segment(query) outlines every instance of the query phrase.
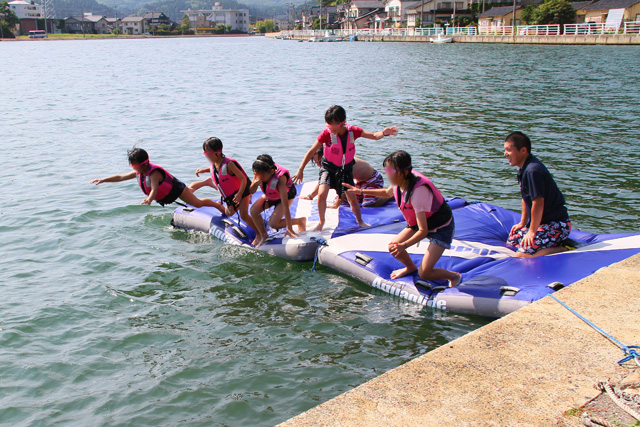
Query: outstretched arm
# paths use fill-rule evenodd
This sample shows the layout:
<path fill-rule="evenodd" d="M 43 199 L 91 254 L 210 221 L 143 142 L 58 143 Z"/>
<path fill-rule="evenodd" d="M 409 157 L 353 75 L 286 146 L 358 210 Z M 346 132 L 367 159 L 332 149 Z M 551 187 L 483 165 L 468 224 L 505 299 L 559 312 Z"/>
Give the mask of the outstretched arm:
<path fill-rule="evenodd" d="M 308 151 L 303 159 L 297 172 L 293 175 L 292 180 L 294 184 L 298 184 L 302 183 L 304 170 L 306 166 L 316 153 L 322 145 L 322 141 L 317 140 Z"/>
<path fill-rule="evenodd" d="M 385 137 L 386 136 L 396 135 L 399 129 L 395 126 L 391 127 L 387 127 L 385 128 L 381 131 L 373 133 L 367 131 L 363 131 L 362 136 L 363 137 L 369 139 L 375 140 L 379 140 Z"/>
<path fill-rule="evenodd" d="M 105 178 L 97 179 L 92 179 L 89 183 L 98 185 L 102 183 L 113 182 L 119 182 L 132 179 L 136 177 L 136 171 L 132 171 L 126 174 L 114 175 Z"/>
<path fill-rule="evenodd" d="M 360 189 L 347 183 L 343 183 L 343 187 L 344 186 L 348 188 L 348 192 L 353 193 L 357 195 L 369 195 L 379 197 L 393 197 L 393 187 L 389 187 L 385 189 Z"/>

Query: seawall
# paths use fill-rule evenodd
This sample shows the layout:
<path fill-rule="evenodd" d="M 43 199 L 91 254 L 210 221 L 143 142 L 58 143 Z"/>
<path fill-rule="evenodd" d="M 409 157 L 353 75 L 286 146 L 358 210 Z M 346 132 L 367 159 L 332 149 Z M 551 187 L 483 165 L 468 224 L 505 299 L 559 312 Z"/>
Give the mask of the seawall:
<path fill-rule="evenodd" d="M 545 298 L 413 360 L 286 422 L 282 426 L 540 426 L 556 425 L 566 420 L 567 415 L 599 393 L 594 387 L 595 381 L 619 376 L 622 369 L 616 363 L 622 356 L 621 350 L 550 297 Z M 626 345 L 640 344 L 640 254 L 604 269 L 553 294 Z"/>

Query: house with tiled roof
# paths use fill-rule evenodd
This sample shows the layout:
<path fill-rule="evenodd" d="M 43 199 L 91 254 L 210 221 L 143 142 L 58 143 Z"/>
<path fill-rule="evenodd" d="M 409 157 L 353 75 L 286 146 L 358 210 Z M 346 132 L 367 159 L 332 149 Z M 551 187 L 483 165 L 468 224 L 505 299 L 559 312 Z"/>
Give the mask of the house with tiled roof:
<path fill-rule="evenodd" d="M 623 21 L 640 21 L 640 0 L 600 0 L 584 8 L 585 12 L 585 22 L 603 23 L 606 22 L 607 16 L 611 10 L 616 10 L 623 9 L 622 18 Z"/>
<path fill-rule="evenodd" d="M 497 27 L 514 25 L 513 20 L 513 6 L 501 6 L 497 7 L 494 7 L 478 15 L 479 27 Z M 516 6 L 516 20 L 515 25 L 520 25 L 520 17 L 523 10 L 522 6 Z"/>

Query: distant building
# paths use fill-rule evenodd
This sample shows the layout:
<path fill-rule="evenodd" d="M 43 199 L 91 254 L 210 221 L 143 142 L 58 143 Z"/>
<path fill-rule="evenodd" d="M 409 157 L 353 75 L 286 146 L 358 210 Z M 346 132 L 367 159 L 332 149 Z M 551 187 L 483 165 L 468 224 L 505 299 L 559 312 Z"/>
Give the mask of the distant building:
<path fill-rule="evenodd" d="M 32 1 L 29 2 L 21 0 L 16 0 L 8 2 L 10 10 L 14 12 L 21 21 L 19 25 L 18 32 L 25 34 L 33 30 L 37 30 L 37 20 L 43 18 L 42 6 Z"/>
<path fill-rule="evenodd" d="M 337 28 L 339 24 L 340 18 L 338 10 L 338 6 L 316 6 L 302 11 L 302 19 L 301 23 L 304 29 L 312 29 L 315 20 L 322 16 L 323 18 L 323 28 Z"/>
<path fill-rule="evenodd" d="M 450 1 L 434 0 L 425 0 L 407 8 L 407 27 L 426 27 L 438 21 L 447 22 L 451 22 L 454 17 L 463 17 L 472 18 L 473 14 L 471 8 L 472 0 L 454 0 Z"/>
<path fill-rule="evenodd" d="M 174 23 L 162 12 L 148 12 L 143 15 L 143 19 L 145 20 L 145 26 L 147 29 L 153 26 L 158 27 L 156 26 L 163 25 L 168 25 L 170 26 Z"/>
<path fill-rule="evenodd" d="M 197 32 L 209 32 L 219 25 L 231 26 L 231 30 L 248 33 L 250 28 L 250 22 L 249 11 L 246 9 L 223 9 L 219 2 L 216 2 L 212 9 L 193 10 L 189 9 L 180 12 L 188 16 L 190 23 L 190 27 Z"/>
<path fill-rule="evenodd" d="M 600 0 L 584 8 L 585 14 L 585 22 L 604 23 L 610 10 L 620 9 L 624 9 L 622 21 L 640 21 L 640 0 Z"/>
<path fill-rule="evenodd" d="M 287 15 L 281 15 L 277 16 L 273 19 L 276 26 L 281 30 L 290 30 L 292 26 Z"/>
<path fill-rule="evenodd" d="M 376 23 L 383 22 L 387 18 L 385 9 L 385 5 L 382 1 L 370 0 L 350 0 L 349 2 L 342 5 L 339 10 L 340 14 L 340 28 L 349 30 L 367 28 L 376 28 Z"/>
<path fill-rule="evenodd" d="M 89 34 L 107 34 L 111 33 L 112 28 L 110 27 L 106 17 L 99 15 L 94 15 L 90 12 L 83 15 L 68 17 L 65 21 L 65 26 L 68 33 L 82 34 L 80 33 Z"/>
<path fill-rule="evenodd" d="M 493 27 L 510 26 L 514 25 L 513 20 L 513 6 L 500 6 L 498 7 L 494 7 L 478 15 L 479 27 Z M 516 14 L 515 25 L 520 25 L 520 16 L 523 10 L 521 6 L 516 6 Z"/>
<path fill-rule="evenodd" d="M 392 27 L 407 27 L 407 11 L 408 9 L 417 5 L 421 2 L 418 1 L 402 0 L 388 0 L 385 4 L 385 11 L 387 15 L 387 18 L 390 23 Z"/>
<path fill-rule="evenodd" d="M 114 29 L 119 28 L 120 19 L 118 18 L 107 17 L 106 20 L 111 33 Z"/>
<path fill-rule="evenodd" d="M 126 17 L 120 20 L 119 27 L 121 34 L 134 35 L 144 34 L 146 31 L 145 21 L 143 17 Z"/>

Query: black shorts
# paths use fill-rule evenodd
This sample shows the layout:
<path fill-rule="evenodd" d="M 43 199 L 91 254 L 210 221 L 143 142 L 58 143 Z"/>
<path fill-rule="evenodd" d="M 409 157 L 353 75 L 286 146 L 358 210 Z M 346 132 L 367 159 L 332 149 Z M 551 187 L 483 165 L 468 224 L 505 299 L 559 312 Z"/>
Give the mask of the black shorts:
<path fill-rule="evenodd" d="M 264 210 L 268 209 L 268 208 L 276 206 L 281 203 L 281 199 L 280 198 L 276 200 L 266 200 L 264 204 Z M 288 200 L 291 200 L 295 198 L 297 194 L 297 190 L 295 186 L 296 185 L 292 185 L 287 194 Z"/>
<path fill-rule="evenodd" d="M 342 169 L 338 168 L 334 169 L 323 164 L 320 166 L 319 179 L 319 184 L 322 185 L 324 184 L 335 190 L 340 197 L 344 191 L 343 183 L 349 184 L 355 186 L 353 175 L 353 165 L 347 165 Z"/>
<path fill-rule="evenodd" d="M 237 191 L 236 191 L 229 196 L 223 199 L 223 202 L 237 211 L 239 209 L 239 205 L 233 202 L 234 197 L 237 193 Z M 243 193 L 242 198 L 243 199 L 251 194 L 250 191 L 249 185 L 247 185 Z"/>
<path fill-rule="evenodd" d="M 167 196 L 161 200 L 156 201 L 161 205 L 164 206 L 168 204 L 174 203 L 180 196 L 186 187 L 184 183 L 178 179 L 174 177 L 173 180 L 173 185 L 171 190 Z"/>

